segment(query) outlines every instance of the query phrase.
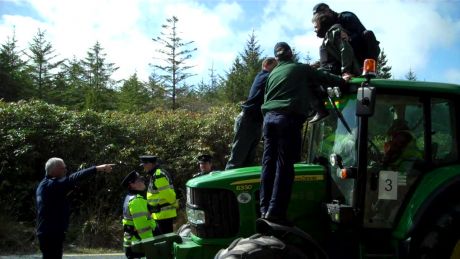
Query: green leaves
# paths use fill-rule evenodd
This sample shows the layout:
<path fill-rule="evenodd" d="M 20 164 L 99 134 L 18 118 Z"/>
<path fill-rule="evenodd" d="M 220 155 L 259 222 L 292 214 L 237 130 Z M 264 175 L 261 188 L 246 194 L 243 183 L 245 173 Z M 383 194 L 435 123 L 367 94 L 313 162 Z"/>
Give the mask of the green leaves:
<path fill-rule="evenodd" d="M 89 110 L 81 112 L 71 111 L 66 108 L 48 104 L 42 101 L 7 103 L 0 101 L 0 155 L 3 169 L 0 174 L 0 202 L 2 206 L 0 213 L 6 213 L 20 220 L 33 221 L 35 216 L 29 212 L 34 208 L 33 200 L 35 188 L 44 175 L 44 165 L 48 158 L 56 156 L 63 158 L 72 173 L 80 168 L 104 163 L 123 162 L 127 165 L 116 166 L 112 174 L 101 176 L 79 185 L 79 189 L 73 192 L 71 196 L 76 211 L 83 207 L 103 215 L 112 215 L 117 219 L 121 214 L 121 200 L 124 194 L 119 183 L 126 174 L 133 170 L 141 171 L 138 156 L 144 154 L 158 155 L 163 162 L 163 167 L 173 175 L 175 187 L 183 187 L 186 181 L 199 170 L 195 158 L 204 152 L 213 154 L 216 169 L 224 168 L 230 149 L 234 118 L 239 110 L 237 106 L 224 106 L 211 108 L 205 112 L 192 112 L 184 110 L 171 110 L 157 109 L 150 112 L 136 115 L 117 112 L 109 112 L 99 113 Z M 94 197 L 98 197 L 102 204 L 95 205 Z"/>

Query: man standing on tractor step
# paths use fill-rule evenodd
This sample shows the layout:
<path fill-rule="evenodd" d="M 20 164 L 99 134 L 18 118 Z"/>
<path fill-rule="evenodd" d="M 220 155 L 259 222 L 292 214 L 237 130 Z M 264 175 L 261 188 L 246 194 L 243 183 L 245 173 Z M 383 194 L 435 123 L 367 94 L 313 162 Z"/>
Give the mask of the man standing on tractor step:
<path fill-rule="evenodd" d="M 276 58 L 268 57 L 262 63 L 262 70 L 256 76 L 250 89 L 248 98 L 242 105 L 242 111 L 235 121 L 235 131 L 230 158 L 226 166 L 226 170 L 247 166 L 251 166 L 255 157 L 256 149 L 261 139 L 263 116 L 261 112 L 261 106 L 263 102 L 266 82 L 269 74 L 277 64 Z"/>
<path fill-rule="evenodd" d="M 167 172 L 159 167 L 159 160 L 156 156 L 144 155 L 145 156 L 140 156 L 141 164 L 149 177 L 149 185 L 147 191 L 147 201 L 151 210 L 153 219 L 157 222 L 157 228 L 154 234 L 159 235 L 173 232 L 173 221 L 177 215 L 176 209 L 178 208 L 178 203 L 176 199 L 176 195 L 171 177 Z"/>
<path fill-rule="evenodd" d="M 275 45 L 274 53 L 279 63 L 269 75 L 265 93 L 264 103 L 261 108 L 264 115 L 263 127 L 264 147 L 261 178 L 260 200 L 261 217 L 278 224 L 289 224 L 287 213 L 294 177 L 294 163 L 300 161 L 301 143 L 301 132 L 302 126 L 308 116 L 312 114 L 312 102 L 314 87 L 325 85 L 344 86 L 350 78 L 349 76 L 340 77 L 314 68 L 306 64 L 296 63 L 293 59 L 292 50 L 286 42 L 280 42 Z"/>

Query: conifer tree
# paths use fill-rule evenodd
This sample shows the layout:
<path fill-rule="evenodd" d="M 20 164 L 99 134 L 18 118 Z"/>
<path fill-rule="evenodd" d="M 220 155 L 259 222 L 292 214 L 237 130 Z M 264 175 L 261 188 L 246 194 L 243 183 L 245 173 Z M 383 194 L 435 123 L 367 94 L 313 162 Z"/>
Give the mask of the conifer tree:
<path fill-rule="evenodd" d="M 52 82 L 54 78 L 57 74 L 56 70 L 60 64 L 62 64 L 63 60 L 59 60 L 55 61 L 57 56 L 54 53 L 55 51 L 51 43 L 46 40 L 45 36 L 45 32 L 39 29 L 37 33 L 33 38 L 31 43 L 29 45 L 29 53 L 25 53 L 29 58 L 28 65 L 28 69 L 30 73 L 36 94 L 37 97 L 41 99 L 47 99 L 49 91 L 52 89 Z"/>
<path fill-rule="evenodd" d="M 118 96 L 118 109 L 123 111 L 132 112 L 136 112 L 145 111 L 149 104 L 149 96 L 146 88 L 144 83 L 139 80 L 137 74 L 133 74 L 129 79 L 124 82 L 122 87 Z"/>
<path fill-rule="evenodd" d="M 84 79 L 86 82 L 86 84 L 92 88 L 99 90 L 109 88 L 113 88 L 117 82 L 111 78 L 114 72 L 120 68 L 116 67 L 114 63 L 109 63 L 105 60 L 107 55 L 104 51 L 99 42 L 96 42 L 94 46 L 87 51 L 87 55 L 85 59 L 80 62 L 84 70 Z"/>
<path fill-rule="evenodd" d="M 103 49 L 98 41 L 94 46 L 90 48 L 85 59 L 80 62 L 83 69 L 83 77 L 85 88 L 85 108 L 99 111 L 109 109 L 113 106 L 113 102 L 110 102 L 110 96 L 113 92 L 113 88 L 115 87 L 117 82 L 110 78 L 118 68 L 114 63 L 107 63 L 106 58 L 107 54 L 103 52 Z"/>
<path fill-rule="evenodd" d="M 410 68 L 408 73 L 406 74 L 405 75 L 405 79 L 412 81 L 416 81 L 417 79 L 417 77 L 414 71 L 413 72 L 411 68 Z"/>
<path fill-rule="evenodd" d="M 388 79 L 390 79 L 392 76 L 391 72 L 390 72 L 392 67 L 388 65 L 387 66 L 388 61 L 387 57 L 384 51 L 384 49 L 382 49 L 377 61 L 377 68 L 376 74 L 377 72 L 377 78 Z"/>
<path fill-rule="evenodd" d="M 3 99 L 7 101 L 14 101 L 25 97 L 24 90 L 27 86 L 31 87 L 27 83 L 26 62 L 22 60 L 20 52 L 17 48 L 17 41 L 15 37 L 15 32 L 12 37 L 7 37 L 6 42 L 0 45 L 0 99 Z"/>
<path fill-rule="evenodd" d="M 187 47 L 195 42 L 193 41 L 183 42 L 183 39 L 179 35 L 177 24 L 179 20 L 175 15 L 170 18 L 166 19 L 167 23 L 162 25 L 163 30 L 160 35 L 152 39 L 155 42 L 163 46 L 155 51 L 159 54 L 158 59 L 163 62 L 160 64 L 154 64 L 153 66 L 159 69 L 161 73 L 159 75 L 165 88 L 172 99 L 172 108 L 173 110 L 177 108 L 176 100 L 179 93 L 186 93 L 191 89 L 187 89 L 186 79 L 194 75 L 187 71 L 194 66 L 187 65 L 187 61 L 192 58 L 192 53 L 198 49 L 196 48 L 189 48 Z"/>
<path fill-rule="evenodd" d="M 246 43 L 243 53 L 236 57 L 229 72 L 226 73 L 226 77 L 220 90 L 220 94 L 225 101 L 234 103 L 246 100 L 249 92 L 249 90 L 256 75 L 261 69 L 262 60 L 260 46 L 253 31 Z"/>

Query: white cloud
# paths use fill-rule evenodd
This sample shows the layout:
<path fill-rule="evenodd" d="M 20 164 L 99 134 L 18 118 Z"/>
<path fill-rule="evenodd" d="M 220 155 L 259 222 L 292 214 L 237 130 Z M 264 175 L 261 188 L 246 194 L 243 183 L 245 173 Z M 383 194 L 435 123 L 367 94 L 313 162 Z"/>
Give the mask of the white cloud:
<path fill-rule="evenodd" d="M 160 35 L 161 25 L 166 23 L 166 18 L 176 15 L 179 19 L 178 30 L 185 42 L 193 40 L 194 44 L 189 46 L 198 48 L 191 63 L 195 64 L 194 73 L 203 74 L 214 64 L 223 69 L 224 65 L 228 66 L 235 55 L 234 48 L 238 41 L 228 41 L 232 37 L 231 22 L 238 18 L 242 11 L 239 5 L 223 3 L 216 5 L 213 10 L 193 2 L 175 1 L 166 2 L 162 1 L 103 1 L 30 1 L 30 4 L 38 15 L 43 18 L 43 22 L 29 17 L 7 15 L 2 17 L 3 22 L 0 26 L 0 36 L 11 37 L 14 26 L 19 45 L 25 49 L 39 28 L 46 31 L 46 39 L 51 42 L 57 53 L 63 58 L 84 58 L 88 50 L 98 41 L 108 55 L 107 62 L 112 62 L 121 68 L 113 75 L 118 79 L 126 78 L 136 71 L 141 79 L 146 80 L 152 69 L 147 64 L 154 62 L 155 50 L 159 48 L 151 39 Z"/>
<path fill-rule="evenodd" d="M 331 0 L 326 3 L 334 10 L 338 12 L 345 11 L 353 11 L 367 28 L 374 31 L 383 48 L 392 67 L 392 72 L 395 78 L 402 78 L 411 69 L 416 72 L 433 73 L 432 58 L 440 58 L 433 53 L 442 50 L 447 51 L 453 48 L 459 48 L 460 42 L 460 24 L 459 17 L 443 16 L 439 13 L 439 9 L 448 3 L 433 1 L 400 1 L 394 0 L 382 1 L 378 0 L 372 1 L 365 1 L 353 0 L 349 1 L 337 0 Z M 313 59 L 319 59 L 318 48 L 320 42 L 314 34 L 311 22 L 312 8 L 316 2 L 309 2 L 298 0 L 269 0 L 264 15 L 264 21 L 261 31 L 264 38 L 274 42 L 281 40 L 285 40 L 305 55 L 308 51 Z M 428 75 L 429 79 L 443 80 L 442 78 L 438 78 L 436 74 Z M 291 31 L 295 32 L 290 37 L 286 36 Z"/>
<path fill-rule="evenodd" d="M 15 2 L 30 6 L 34 19 L 23 14 L 0 16 L 0 40 L 12 35 L 14 25 L 18 42 L 21 48 L 25 49 L 39 28 L 46 31 L 47 40 L 51 43 L 61 58 L 84 58 L 88 50 L 98 41 L 108 55 L 107 62 L 112 62 L 121 68 L 114 76 L 118 79 L 125 79 L 136 71 L 142 80 L 146 80 L 152 70 L 148 64 L 153 62 L 157 47 L 152 39 L 160 34 L 162 24 L 173 15 L 179 18 L 178 28 L 184 41 L 195 41 L 190 47 L 197 47 L 190 64 L 196 66 L 190 71 L 198 75 L 193 80 L 198 82 L 202 78 L 207 79 L 211 66 L 220 74 L 229 69 L 234 59 L 244 48 L 250 34 L 254 30 L 264 55 L 273 55 L 272 48 L 277 41 L 286 41 L 304 55 L 308 53 L 314 59 L 318 59 L 318 48 L 320 41 L 314 33 L 311 22 L 312 8 L 316 2 L 299 0 L 239 1 L 132 0 L 128 1 L 104 0 L 93 1 L 87 0 L 30 0 Z M 437 78 L 443 74 L 429 66 L 439 57 L 435 53 L 440 50 L 447 52 L 453 49 L 458 51 L 460 44 L 460 20 L 453 10 L 450 15 L 440 14 L 439 7 L 445 8 L 445 2 L 429 1 L 403 1 L 391 0 L 385 1 L 331 0 L 327 2 L 335 11 L 349 10 L 356 13 L 366 27 L 373 30 L 385 51 L 395 78 L 402 78 L 410 68 L 419 76 L 428 79 Z M 455 68 L 460 66 L 460 57 L 452 57 L 449 65 Z M 449 4 L 451 8 L 460 8 Z"/>

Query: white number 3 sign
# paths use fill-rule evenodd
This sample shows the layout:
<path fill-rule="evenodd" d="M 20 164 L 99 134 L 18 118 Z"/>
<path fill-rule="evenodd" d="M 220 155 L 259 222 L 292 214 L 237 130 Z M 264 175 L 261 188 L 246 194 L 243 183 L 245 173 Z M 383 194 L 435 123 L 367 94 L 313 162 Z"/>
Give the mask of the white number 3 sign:
<path fill-rule="evenodd" d="M 379 180 L 378 199 L 387 200 L 397 200 L 398 180 L 398 172 L 392 171 L 380 171 L 379 178 Z"/>

